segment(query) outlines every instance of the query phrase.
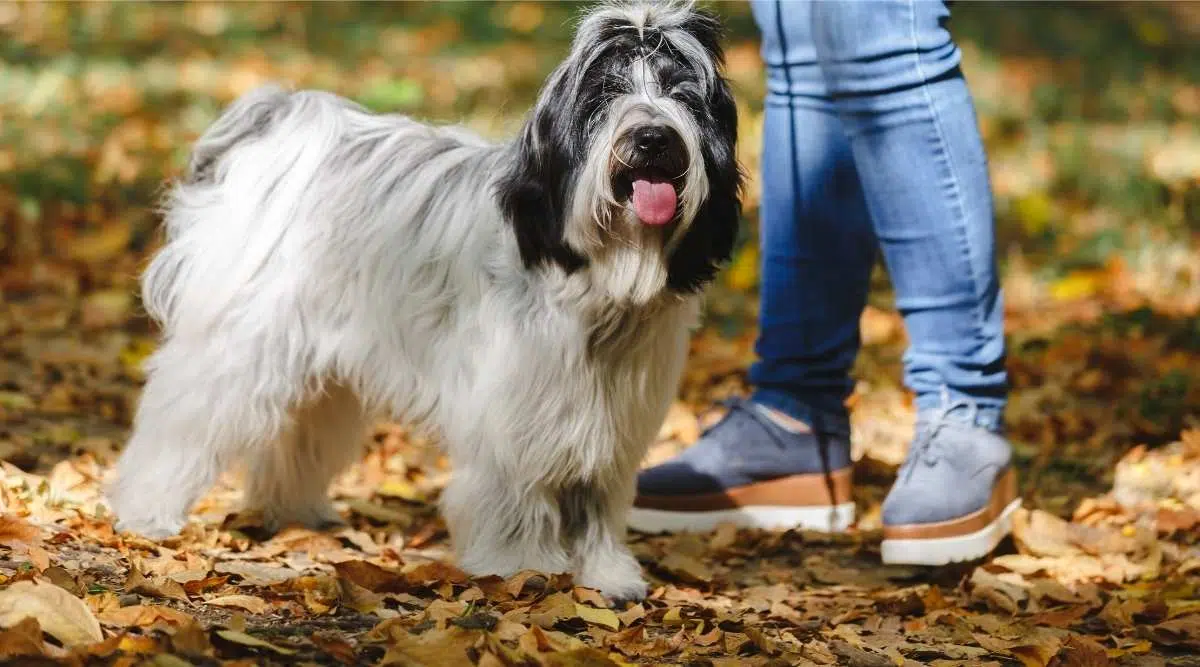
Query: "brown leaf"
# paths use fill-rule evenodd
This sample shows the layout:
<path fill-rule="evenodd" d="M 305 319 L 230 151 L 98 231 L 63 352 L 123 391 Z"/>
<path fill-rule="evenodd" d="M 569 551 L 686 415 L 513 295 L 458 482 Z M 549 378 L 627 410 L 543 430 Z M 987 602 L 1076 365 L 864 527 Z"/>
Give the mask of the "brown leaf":
<path fill-rule="evenodd" d="M 1072 634 L 1067 640 L 1058 656 L 1061 662 L 1062 667 L 1108 667 L 1111 662 L 1104 647 L 1090 638 Z"/>
<path fill-rule="evenodd" d="M 713 577 L 711 570 L 697 559 L 678 551 L 672 551 L 657 564 L 663 569 L 684 581 L 694 583 L 709 583 Z"/>
<path fill-rule="evenodd" d="M 1155 643 L 1167 646 L 1184 648 L 1194 651 L 1200 651 L 1200 614 L 1180 617 L 1157 624 L 1150 629 L 1149 638 Z"/>
<path fill-rule="evenodd" d="M 174 599 L 185 602 L 190 601 L 183 585 L 166 577 L 159 577 L 147 578 L 135 569 L 131 570 L 123 586 L 127 592 L 136 593 L 153 597 Z"/>
<path fill-rule="evenodd" d="M 618 616 L 623 626 L 631 626 L 636 622 L 643 619 L 646 614 L 646 610 L 643 604 L 639 603 L 632 606 L 623 612 L 619 613 Z"/>
<path fill-rule="evenodd" d="M 1076 555 L 1080 552 L 1069 540 L 1069 523 L 1044 511 L 1038 510 L 1030 511 L 1020 507 L 1013 515 L 1013 538 L 1022 553 L 1042 557 L 1056 557 Z"/>
<path fill-rule="evenodd" d="M 223 586 L 228 582 L 230 576 L 222 575 L 213 576 L 190 580 L 182 584 L 184 590 L 189 596 L 194 595 L 198 595 L 209 590 Z"/>
<path fill-rule="evenodd" d="M 373 592 L 346 579 L 338 577 L 339 597 L 344 605 L 360 613 L 372 613 L 382 607 L 384 596 Z"/>
<path fill-rule="evenodd" d="M 777 655 L 779 652 L 776 642 L 767 637 L 759 628 L 751 627 L 748 626 L 743 628 L 743 632 L 759 650 L 768 655 Z"/>
<path fill-rule="evenodd" d="M 409 588 L 407 581 L 400 572 L 388 569 L 366 561 L 356 560 L 335 563 L 334 567 L 339 577 L 347 580 L 369 591 L 377 593 L 395 593 L 406 592 Z"/>
<path fill-rule="evenodd" d="M 573 592 L 576 600 L 581 603 L 586 603 L 598 608 L 607 608 L 612 606 L 608 600 L 598 590 L 580 587 L 574 587 Z"/>
<path fill-rule="evenodd" d="M 238 575 L 245 585 L 258 586 L 268 586 L 281 583 L 300 576 L 299 572 L 286 567 L 282 567 L 260 563 L 237 561 L 229 561 L 216 564 L 213 568 L 219 572 Z"/>
<path fill-rule="evenodd" d="M 353 665 L 358 663 L 354 646 L 345 640 L 339 637 L 320 634 L 315 634 L 309 638 L 316 647 L 333 657 L 335 660 L 347 665 Z"/>
<path fill-rule="evenodd" d="M 405 571 L 403 575 L 410 584 L 424 586 L 439 583 L 465 584 L 471 579 L 468 574 L 453 566 L 441 561 L 430 561 L 416 566 Z"/>
<path fill-rule="evenodd" d="M 1008 651 L 1020 660 L 1025 667 L 1046 667 L 1059 651 L 1063 644 L 1063 640 L 1056 636 L 1047 634 L 1038 637 L 1036 642 L 1027 643 L 1011 647 Z"/>
<path fill-rule="evenodd" d="M 979 600 L 1010 614 L 1017 614 L 1020 610 L 1020 604 L 1028 598 L 1024 587 L 1010 578 L 988 572 L 984 567 L 978 567 L 973 572 L 970 579 L 971 593 L 972 598 Z"/>
<path fill-rule="evenodd" d="M 570 594 L 560 592 L 551 595 L 540 601 L 529 610 L 529 621 L 537 626 L 548 629 L 553 627 L 558 622 L 567 619 L 577 617 L 576 604 Z"/>
<path fill-rule="evenodd" d="M 535 570 L 524 570 L 513 575 L 504 581 L 504 590 L 513 598 L 519 599 L 528 589 L 532 592 L 539 592 L 545 589 L 548 583 L 545 575 Z"/>
<path fill-rule="evenodd" d="M 828 647 L 834 654 L 841 658 L 848 667 L 895 667 L 893 661 L 888 657 L 882 654 L 869 651 L 852 645 L 847 641 L 836 639 L 828 643 Z"/>
<path fill-rule="evenodd" d="M 242 646 L 258 649 L 265 649 L 281 655 L 294 655 L 297 650 L 290 648 L 282 647 L 239 631 L 227 629 L 223 629 L 215 631 L 217 636 L 226 641 Z"/>
<path fill-rule="evenodd" d="M 592 647 L 581 647 L 545 656 L 540 660 L 545 667 L 619 667 L 618 663 L 614 662 L 608 655 Z"/>
<path fill-rule="evenodd" d="M 198 622 L 194 622 L 180 624 L 175 628 L 170 637 L 171 646 L 176 653 L 199 656 L 211 656 L 214 652 L 208 633 Z"/>
<path fill-rule="evenodd" d="M 159 623 L 175 626 L 180 626 L 196 623 L 195 618 L 185 613 L 162 605 L 133 605 L 125 607 L 105 610 L 98 615 L 99 620 L 107 625 L 122 627 L 149 627 Z"/>
<path fill-rule="evenodd" d="M 1040 612 L 1028 618 L 1031 624 L 1059 628 L 1066 628 L 1072 625 L 1088 614 L 1090 608 L 1085 605 L 1077 605 Z"/>
<path fill-rule="evenodd" d="M 711 630 L 706 633 L 697 636 L 692 639 L 693 643 L 700 646 L 711 646 L 721 641 L 724 633 L 719 627 L 714 626 Z"/>
<path fill-rule="evenodd" d="M 35 544 L 41 542 L 41 529 L 12 514 L 6 513 L 0 516 L 0 544 L 8 545 L 21 544 Z"/>
<path fill-rule="evenodd" d="M 36 618 L 31 616 L 22 619 L 10 627 L 0 631 L 0 659 L 9 659 L 25 656 L 44 656 L 44 643 L 42 637 L 42 630 Z"/>
<path fill-rule="evenodd" d="M 104 639 L 100 625 L 90 608 L 81 600 L 58 586 L 38 581 L 17 581 L 0 592 L 0 626 L 12 626 L 27 618 L 36 619 L 43 631 L 57 639 L 68 647 L 98 642 Z"/>

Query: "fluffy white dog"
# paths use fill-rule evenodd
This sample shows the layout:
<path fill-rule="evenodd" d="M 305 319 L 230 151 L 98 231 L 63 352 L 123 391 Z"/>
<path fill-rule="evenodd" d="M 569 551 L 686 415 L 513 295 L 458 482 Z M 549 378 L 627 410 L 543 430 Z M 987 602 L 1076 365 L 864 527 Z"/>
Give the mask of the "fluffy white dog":
<path fill-rule="evenodd" d="M 640 568 L 624 543 L 625 517 L 632 500 L 636 470 L 677 389 L 701 289 L 731 252 L 737 229 L 741 175 L 735 159 L 736 109 L 721 70 L 719 21 L 687 4 L 603 4 L 584 15 L 569 55 L 549 78 L 518 139 L 493 144 L 456 127 L 434 127 L 397 115 L 376 115 L 330 93 L 263 88 L 239 98 L 198 141 L 186 176 L 172 189 L 165 207 L 166 243 L 143 275 L 143 301 L 166 335 L 148 364 L 148 379 L 109 499 L 123 529 L 154 537 L 174 534 L 184 526 L 190 506 L 236 461 L 248 463 L 246 502 L 276 526 L 294 522 L 318 526 L 340 521 L 326 496 L 330 478 L 358 457 L 366 425 L 382 414 L 424 425 L 441 436 L 455 469 L 441 502 L 461 566 L 471 573 L 508 575 L 521 569 L 574 573 L 578 583 L 624 599 L 646 594 Z"/>

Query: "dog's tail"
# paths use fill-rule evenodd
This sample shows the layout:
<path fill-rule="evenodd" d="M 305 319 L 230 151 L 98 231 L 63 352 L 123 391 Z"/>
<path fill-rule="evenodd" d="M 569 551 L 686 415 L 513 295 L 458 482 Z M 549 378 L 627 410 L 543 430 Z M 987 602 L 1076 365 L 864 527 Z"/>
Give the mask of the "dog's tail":
<path fill-rule="evenodd" d="M 249 91 L 228 107 L 195 144 L 186 173 L 170 190 L 163 206 L 167 241 L 142 275 L 142 297 L 147 313 L 172 332 L 190 331 L 202 334 L 220 323 L 235 301 L 251 309 L 254 295 L 266 287 L 255 283 L 268 265 L 287 263 L 290 248 L 302 243 L 313 201 L 312 183 L 344 133 L 345 105 L 332 95 L 311 91 L 291 92 L 273 84 Z"/>

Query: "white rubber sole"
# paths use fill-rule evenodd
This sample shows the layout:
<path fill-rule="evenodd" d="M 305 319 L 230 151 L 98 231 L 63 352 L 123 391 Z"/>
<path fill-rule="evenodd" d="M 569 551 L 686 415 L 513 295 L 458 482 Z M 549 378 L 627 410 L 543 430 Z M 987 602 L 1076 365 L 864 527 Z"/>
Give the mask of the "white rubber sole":
<path fill-rule="evenodd" d="M 741 528 L 750 528 L 772 530 L 801 529 L 825 532 L 844 532 L 854 523 L 855 505 L 851 502 L 833 506 L 813 507 L 749 506 L 732 509 L 703 512 L 681 512 L 632 507 L 626 523 L 630 529 L 645 533 L 709 532 L 722 524 L 729 523 Z"/>
<path fill-rule="evenodd" d="M 982 529 L 969 534 L 943 538 L 909 539 L 884 539 L 881 545 L 881 557 L 884 564 L 937 566 L 974 560 L 987 556 L 1012 529 L 1012 514 L 1022 505 L 1019 497 L 1008 504 L 998 517 Z"/>

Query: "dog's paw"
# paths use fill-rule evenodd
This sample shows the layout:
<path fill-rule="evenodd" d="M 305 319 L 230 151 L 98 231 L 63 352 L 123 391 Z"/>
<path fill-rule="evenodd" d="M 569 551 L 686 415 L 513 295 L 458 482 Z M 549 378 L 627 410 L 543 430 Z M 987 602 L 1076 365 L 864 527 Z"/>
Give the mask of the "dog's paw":
<path fill-rule="evenodd" d="M 149 517 L 137 519 L 118 519 L 114 526 L 116 531 L 136 534 L 151 540 L 160 540 L 179 535 L 186 523 L 186 519 L 168 519 L 161 517 Z"/>
<path fill-rule="evenodd" d="M 590 568 L 578 574 L 576 581 L 579 585 L 598 590 L 619 606 L 626 602 L 643 600 L 647 595 L 649 586 L 642 576 L 641 568 L 631 557 L 627 563 L 622 559 L 617 559 L 607 568 Z"/>
<path fill-rule="evenodd" d="M 613 603 L 616 608 L 623 608 L 627 603 L 640 602 L 648 596 L 649 584 L 639 576 L 635 580 L 621 581 L 613 581 L 588 583 L 581 581 L 580 585 L 598 590 Z"/>

